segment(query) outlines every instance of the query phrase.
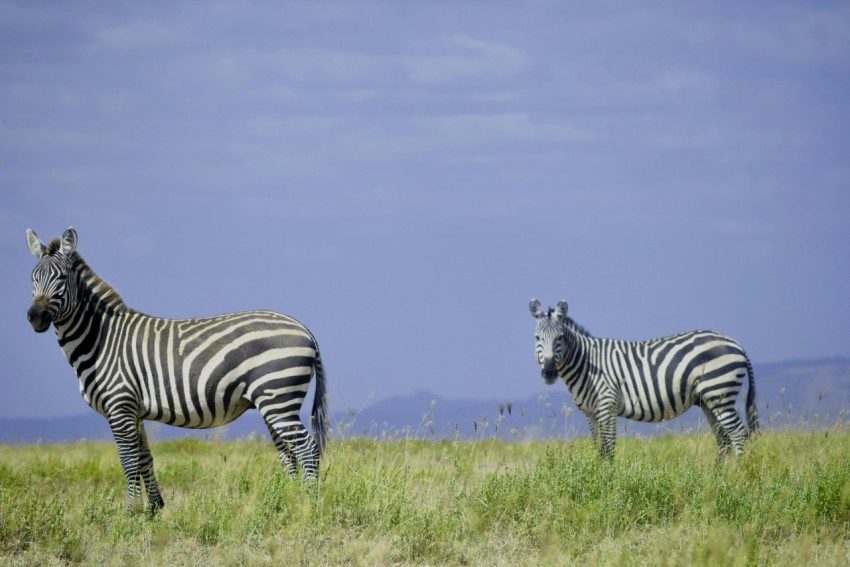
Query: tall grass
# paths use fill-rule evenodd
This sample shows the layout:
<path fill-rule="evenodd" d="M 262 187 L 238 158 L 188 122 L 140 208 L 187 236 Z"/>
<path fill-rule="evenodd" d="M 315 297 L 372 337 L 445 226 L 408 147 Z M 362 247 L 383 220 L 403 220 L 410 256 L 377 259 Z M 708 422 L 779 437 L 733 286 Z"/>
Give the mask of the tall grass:
<path fill-rule="evenodd" d="M 850 433 L 834 428 L 821 431 L 766 433 L 749 442 L 745 456 L 717 464 L 713 436 L 701 434 L 619 439 L 615 461 L 602 463 L 589 439 L 509 442 L 484 437 L 475 441 L 429 440 L 420 438 L 335 440 L 330 443 L 318 485 L 307 485 L 282 473 L 271 443 L 185 440 L 155 443 L 152 449 L 167 508 L 154 517 L 126 511 L 124 480 L 113 444 L 0 446 L 0 565 L 122 565 L 139 562 L 148 565 L 396 564 L 467 565 L 559 564 L 654 565 L 850 565 Z"/>

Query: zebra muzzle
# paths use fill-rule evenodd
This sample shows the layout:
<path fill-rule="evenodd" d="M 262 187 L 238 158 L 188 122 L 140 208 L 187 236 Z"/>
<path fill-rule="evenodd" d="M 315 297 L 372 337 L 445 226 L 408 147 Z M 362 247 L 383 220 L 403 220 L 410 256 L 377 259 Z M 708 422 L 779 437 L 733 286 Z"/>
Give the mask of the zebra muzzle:
<path fill-rule="evenodd" d="M 34 303 L 27 312 L 27 318 L 35 332 L 41 333 L 47 330 L 52 322 L 52 317 L 49 311 L 42 305 L 38 303 Z"/>
<path fill-rule="evenodd" d="M 541 374 L 543 379 L 546 384 L 551 385 L 556 381 L 558 377 L 557 370 L 554 358 L 549 358 L 543 360 L 542 366 L 542 370 Z"/>

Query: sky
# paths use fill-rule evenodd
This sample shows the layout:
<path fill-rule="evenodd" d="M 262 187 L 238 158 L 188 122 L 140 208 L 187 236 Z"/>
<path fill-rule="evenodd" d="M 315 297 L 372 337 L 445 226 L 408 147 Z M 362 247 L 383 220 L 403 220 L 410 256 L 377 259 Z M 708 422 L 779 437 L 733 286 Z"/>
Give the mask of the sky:
<path fill-rule="evenodd" d="M 424 390 L 443 398 L 520 399 L 547 391 L 533 356 L 532 296 L 548 306 L 567 299 L 570 315 L 597 336 L 642 340 L 706 327 L 734 336 L 758 363 L 850 355 L 850 7 L 848 2 L 292 2 L 40 2 L 0 0 L 0 254 L 4 265 L 0 298 L 0 417 L 68 416 L 89 412 L 52 332 L 35 334 L 26 320 L 35 261 L 26 247 L 25 230 L 30 227 L 46 242 L 74 225 L 82 257 L 136 309 L 163 317 L 194 317 L 257 308 L 278 310 L 301 319 L 319 339 L 334 412 Z"/>

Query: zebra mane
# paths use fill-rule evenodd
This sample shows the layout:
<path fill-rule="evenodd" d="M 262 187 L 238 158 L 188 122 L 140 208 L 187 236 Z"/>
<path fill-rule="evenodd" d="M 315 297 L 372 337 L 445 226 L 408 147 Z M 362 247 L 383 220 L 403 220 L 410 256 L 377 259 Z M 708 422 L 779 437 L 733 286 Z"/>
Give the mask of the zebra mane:
<path fill-rule="evenodd" d="M 61 244 L 61 239 L 58 237 L 51 240 L 46 249 L 46 254 L 52 256 L 56 254 L 60 250 Z"/>
<path fill-rule="evenodd" d="M 567 315 L 563 322 L 564 326 L 569 330 L 589 338 L 594 338 L 592 334 L 586 328 L 579 324 Z M 546 316 L 549 321 L 552 321 L 555 314 L 555 309 L 550 307 L 547 312 Z"/>
<path fill-rule="evenodd" d="M 71 255 L 72 266 L 77 275 L 86 296 L 93 299 L 105 313 L 116 313 L 125 312 L 134 313 L 139 312 L 127 306 L 119 292 L 93 270 L 75 250 Z M 58 239 L 51 242 L 51 248 Z"/>
<path fill-rule="evenodd" d="M 577 333 L 586 337 L 593 338 L 593 335 L 584 327 L 576 322 L 568 316 L 566 318 L 566 326 L 573 331 Z"/>

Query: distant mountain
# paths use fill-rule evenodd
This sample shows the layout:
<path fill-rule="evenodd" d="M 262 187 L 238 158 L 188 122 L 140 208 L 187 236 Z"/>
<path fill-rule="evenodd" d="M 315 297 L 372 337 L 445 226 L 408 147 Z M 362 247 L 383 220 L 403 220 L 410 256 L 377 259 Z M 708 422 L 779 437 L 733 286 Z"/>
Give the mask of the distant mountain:
<path fill-rule="evenodd" d="M 539 395 L 519 400 L 496 399 L 450 399 L 425 391 L 368 404 L 359 410 L 335 407 L 331 419 L 333 437 L 367 436 L 394 439 L 410 436 L 423 439 L 500 437 L 518 439 L 582 435 L 588 433 L 585 418 L 574 405 L 565 386 L 560 382 L 554 386 L 542 389 Z M 782 428 L 816 427 L 850 419 L 850 358 L 835 358 L 763 364 L 755 366 L 758 408 L 763 427 Z M 0 418 L 0 443 L 60 442 L 111 439 L 111 434 L 104 418 L 92 411 L 79 416 L 47 419 L 31 418 Z M 258 434 L 267 439 L 268 433 L 258 413 L 252 410 L 224 428 L 195 431 L 146 422 L 149 437 L 155 440 L 178 438 L 186 436 L 240 438 Z M 662 432 L 681 432 L 706 429 L 706 421 L 701 411 L 692 407 L 683 417 L 659 424 L 648 424 L 619 420 L 618 431 L 630 434 L 652 435 Z"/>
<path fill-rule="evenodd" d="M 850 420 L 850 359 L 843 357 L 834 357 L 814 360 L 773 363 L 755 366 L 757 396 L 759 413 L 765 424 L 774 427 L 799 426 L 812 426 Z"/>
<path fill-rule="evenodd" d="M 363 435 L 389 438 L 406 435 L 427 438 L 494 436 L 505 438 L 532 438 L 586 434 L 588 429 L 585 417 L 574 404 L 565 385 L 561 381 L 532 398 L 512 401 L 508 408 L 508 400 L 451 400 L 426 392 L 382 401 L 346 415 L 337 414 L 337 435 Z M 795 428 L 816 427 L 850 419 L 850 358 L 837 357 L 824 359 L 755 365 L 757 405 L 763 428 Z M 648 435 L 663 432 L 681 432 L 706 429 L 707 425 L 703 412 L 695 407 L 679 418 L 661 423 L 642 423 L 621 419 L 617 425 L 620 432 Z M 743 415 L 743 396 L 739 403 Z"/>

